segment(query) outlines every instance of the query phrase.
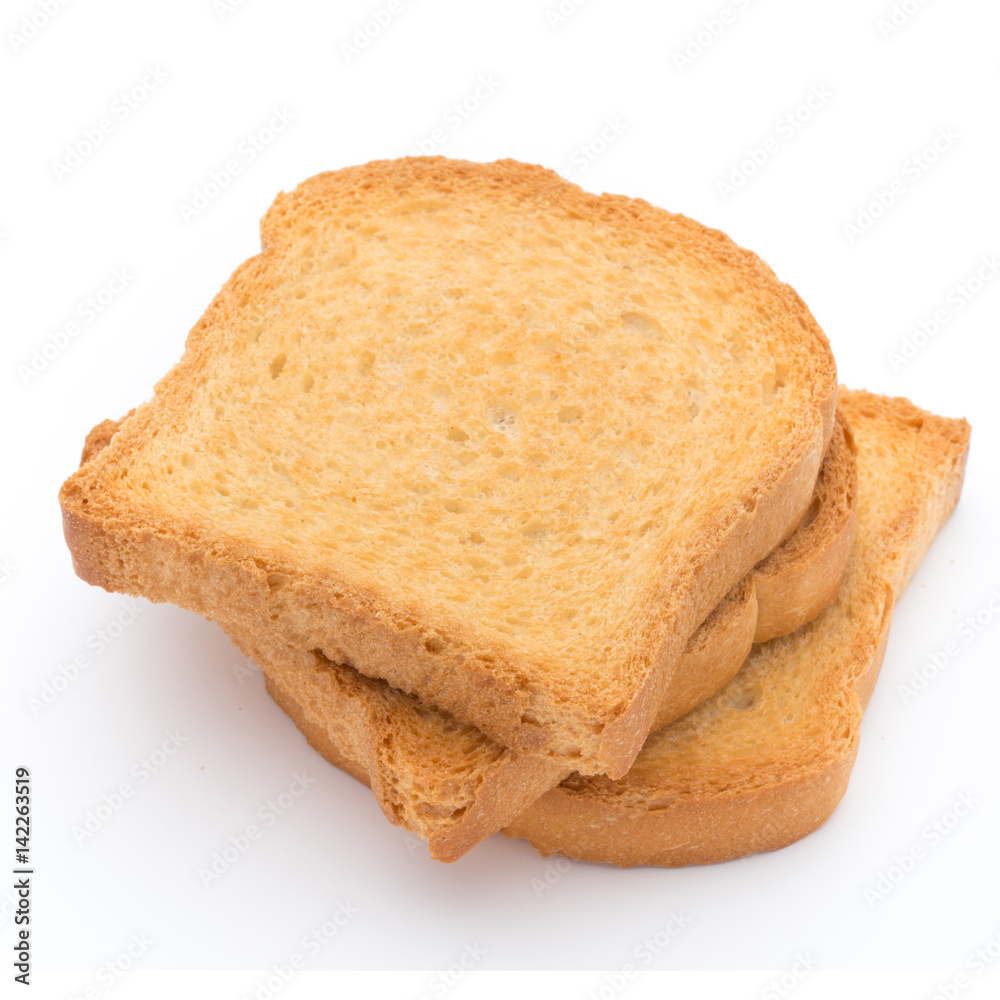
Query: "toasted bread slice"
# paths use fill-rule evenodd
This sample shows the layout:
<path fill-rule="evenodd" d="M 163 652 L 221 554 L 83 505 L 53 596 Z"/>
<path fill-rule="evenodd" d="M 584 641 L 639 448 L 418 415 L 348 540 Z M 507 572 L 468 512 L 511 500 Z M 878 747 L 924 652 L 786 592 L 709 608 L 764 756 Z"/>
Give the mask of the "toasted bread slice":
<path fill-rule="evenodd" d="M 568 775 L 556 763 L 507 751 L 472 727 L 460 725 L 449 715 L 426 708 L 415 698 L 325 659 L 320 653 L 301 653 L 260 639 L 236 626 L 226 626 L 241 649 L 263 666 L 269 693 L 297 724 L 312 745 L 331 762 L 370 785 L 388 818 L 427 839 L 434 858 L 453 861 L 514 818 L 525 806 Z M 657 720 L 658 726 L 675 719 L 730 680 L 760 634 L 759 622 L 765 620 L 769 631 L 792 631 L 832 600 L 843 576 L 855 521 L 856 462 L 843 419 L 840 415 L 808 514 L 794 534 L 728 595 L 690 640 L 678 664 Z M 107 420 L 89 434 L 81 461 L 87 461 L 106 445 L 118 426 Z M 758 600 L 757 579 L 765 580 L 764 601 Z M 768 608 L 767 600 L 781 600 L 779 606 Z"/>
<path fill-rule="evenodd" d="M 859 482 L 858 525 L 846 576 L 837 600 L 810 623 L 789 636 L 756 647 L 736 677 L 722 690 L 674 724 L 651 735 L 626 777 L 618 781 L 575 775 L 534 803 L 503 832 L 528 839 L 542 853 L 630 866 L 642 864 L 670 866 L 716 862 L 785 846 L 817 828 L 829 817 L 844 793 L 857 752 L 861 717 L 871 695 L 884 652 L 893 605 L 960 495 L 970 435 L 968 423 L 934 416 L 904 400 L 842 390 L 839 402 L 852 428 L 858 452 Z"/>
<path fill-rule="evenodd" d="M 262 253 L 239 266 L 191 332 L 183 357 L 96 460 L 69 478 L 61 492 L 65 534 L 80 577 L 107 588 L 180 604 L 216 620 L 231 620 L 301 651 L 317 650 L 451 712 L 510 748 L 593 773 L 623 774 L 646 738 L 686 640 L 733 586 L 795 529 L 808 504 L 833 428 L 837 378 L 829 344 L 802 301 L 757 258 L 717 232 L 634 199 L 589 194 L 547 170 L 510 161 L 485 164 L 413 157 L 322 174 L 278 197 L 261 222 Z"/>

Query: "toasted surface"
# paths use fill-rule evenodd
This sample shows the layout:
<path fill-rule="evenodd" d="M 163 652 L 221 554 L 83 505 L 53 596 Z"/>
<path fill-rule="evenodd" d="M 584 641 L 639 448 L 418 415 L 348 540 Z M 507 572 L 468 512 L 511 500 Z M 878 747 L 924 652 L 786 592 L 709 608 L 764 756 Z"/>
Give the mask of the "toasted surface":
<path fill-rule="evenodd" d="M 480 165 L 437 158 L 379 162 L 315 177 L 277 199 L 261 223 L 263 253 L 240 266 L 193 329 L 183 358 L 98 458 L 68 480 L 61 494 L 66 534 L 80 576 L 103 586 L 180 604 L 217 619 L 234 618 L 300 650 L 317 650 L 445 708 L 513 748 L 589 770 L 623 773 L 647 734 L 671 670 L 693 629 L 746 573 L 792 531 L 807 506 L 831 431 L 836 387 L 830 347 L 802 301 L 757 258 L 716 232 L 633 199 L 588 194 L 549 171 L 509 161 Z"/>
<path fill-rule="evenodd" d="M 451 715 L 426 708 L 415 698 L 326 659 L 320 652 L 298 652 L 231 624 L 224 624 L 242 651 L 263 666 L 269 693 L 294 721 L 312 745 L 332 763 L 370 785 L 388 818 L 427 839 L 434 858 L 452 861 L 514 818 L 526 805 L 567 776 L 567 770 L 554 762 L 506 751 L 473 727 L 457 724 Z M 736 673 L 750 649 L 761 615 L 785 633 L 799 627 L 816 594 L 836 589 L 848 561 L 840 540 L 853 532 L 857 464 L 840 414 L 810 510 L 794 534 L 725 598 L 690 639 L 661 705 L 657 728 L 712 694 Z M 108 444 L 119 424 L 106 420 L 89 433 L 81 461 L 89 460 Z M 771 609 L 757 600 L 756 579 L 764 572 L 774 594 L 781 593 L 782 605 Z M 829 553 L 843 552 L 838 564 Z M 793 582 L 781 585 L 785 572 Z"/>
<path fill-rule="evenodd" d="M 789 636 L 756 646 L 736 677 L 722 690 L 676 723 L 651 735 L 625 779 L 572 776 L 527 809 L 504 833 L 529 839 L 543 854 L 558 852 L 576 858 L 622 864 L 679 865 L 714 862 L 783 846 L 812 831 L 830 815 L 844 792 L 857 751 L 859 726 L 881 664 L 892 607 L 960 493 L 970 433 L 967 422 L 936 417 L 904 400 L 842 390 L 839 404 L 847 416 L 857 446 L 859 474 L 858 526 L 847 573 L 837 599 L 813 621 Z"/>

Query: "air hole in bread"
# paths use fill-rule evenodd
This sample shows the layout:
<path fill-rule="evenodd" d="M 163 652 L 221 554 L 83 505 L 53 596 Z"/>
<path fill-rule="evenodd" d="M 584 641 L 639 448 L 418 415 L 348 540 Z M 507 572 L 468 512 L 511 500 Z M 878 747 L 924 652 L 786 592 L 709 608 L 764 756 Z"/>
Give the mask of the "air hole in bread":
<path fill-rule="evenodd" d="M 651 812 L 664 810 L 671 807 L 677 796 L 671 796 L 669 797 L 660 797 L 648 799 L 645 805 L 646 810 Z"/>
<path fill-rule="evenodd" d="M 689 423 L 694 421 L 700 412 L 706 398 L 706 393 L 701 389 L 693 386 L 688 388 L 687 418 Z"/>
<path fill-rule="evenodd" d="M 516 425 L 516 414 L 512 411 L 508 409 L 498 409 L 490 412 L 490 422 L 494 429 L 503 433 L 511 434 L 514 430 Z"/>
<path fill-rule="evenodd" d="M 444 651 L 446 647 L 446 643 L 440 636 L 432 635 L 426 638 L 423 643 L 425 650 L 433 655 L 437 655 Z"/>
<path fill-rule="evenodd" d="M 540 540 L 549 534 L 550 529 L 547 524 L 536 518 L 527 522 L 520 530 L 522 535 L 533 540 Z"/>
<path fill-rule="evenodd" d="M 655 336 L 662 335 L 663 331 L 659 323 L 655 319 L 643 313 L 630 311 L 622 314 L 621 319 L 626 328 L 633 333 L 646 336 Z"/>

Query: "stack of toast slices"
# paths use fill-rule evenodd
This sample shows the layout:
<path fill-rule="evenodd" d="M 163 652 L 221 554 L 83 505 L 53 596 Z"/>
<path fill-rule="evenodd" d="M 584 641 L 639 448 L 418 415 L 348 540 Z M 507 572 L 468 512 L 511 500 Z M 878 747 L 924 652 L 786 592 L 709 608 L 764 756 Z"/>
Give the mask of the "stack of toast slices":
<path fill-rule="evenodd" d="M 632 198 L 591 195 L 547 170 L 507 160 L 484 165 L 436 157 L 383 161 L 316 176 L 277 198 L 261 223 L 262 252 L 238 268 L 189 334 L 184 355 L 145 404 L 90 431 L 80 466 L 60 491 L 65 534 L 77 573 L 90 584 L 184 606 L 217 622 L 265 674 L 268 692 L 325 759 L 370 786 L 386 818 L 425 839 L 434 858 L 453 862 L 494 832 L 528 839 L 540 852 L 628 866 L 709 863 L 785 846 L 821 825 L 842 797 L 857 750 L 860 719 L 878 674 L 893 604 L 959 497 L 968 447 L 969 424 L 932 415 L 906 401 L 838 388 L 831 346 L 801 299 L 758 258 L 720 233 Z"/>

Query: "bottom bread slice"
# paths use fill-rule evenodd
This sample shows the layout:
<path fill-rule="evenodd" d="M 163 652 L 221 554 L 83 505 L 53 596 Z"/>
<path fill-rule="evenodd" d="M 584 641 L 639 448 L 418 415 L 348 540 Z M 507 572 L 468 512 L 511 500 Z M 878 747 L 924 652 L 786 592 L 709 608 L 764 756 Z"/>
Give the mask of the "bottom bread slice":
<path fill-rule="evenodd" d="M 878 676 L 894 603 L 959 497 L 971 431 L 966 421 L 938 418 L 903 400 L 841 390 L 840 402 L 853 431 L 858 453 L 859 487 L 858 524 L 847 574 L 837 599 L 811 623 L 789 636 L 755 647 L 733 681 L 683 718 L 650 736 L 627 775 L 617 781 L 573 775 L 535 802 L 502 831 L 509 836 L 527 838 L 544 856 L 557 852 L 571 858 L 632 865 L 676 866 L 716 862 L 783 847 L 818 828 L 831 814 L 844 793 L 857 754 L 860 722 Z"/>
<path fill-rule="evenodd" d="M 234 622 L 220 622 L 241 650 L 262 665 L 270 695 L 289 714 L 314 748 L 335 765 L 371 786 L 386 817 L 427 840 L 433 857 L 451 862 L 512 820 L 525 806 L 567 777 L 568 768 L 543 759 L 520 756 L 498 745 L 474 728 L 421 704 L 418 699 L 325 658 L 320 651 L 299 651 L 270 641 Z M 813 503 L 793 535 L 733 589 L 691 638 L 669 681 L 654 727 L 664 726 L 719 689 L 736 673 L 754 642 L 788 632 L 814 617 L 836 595 L 846 566 L 855 524 L 857 472 L 853 446 L 840 414 L 815 489 Z M 84 462 L 109 442 L 118 425 L 107 420 L 90 433 L 82 458 Z"/>

